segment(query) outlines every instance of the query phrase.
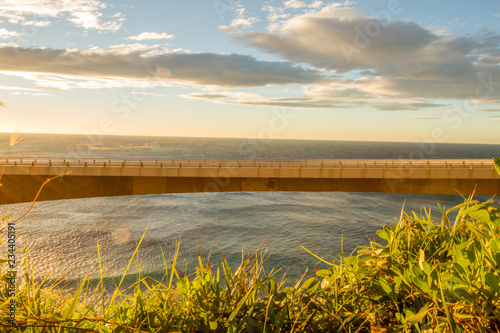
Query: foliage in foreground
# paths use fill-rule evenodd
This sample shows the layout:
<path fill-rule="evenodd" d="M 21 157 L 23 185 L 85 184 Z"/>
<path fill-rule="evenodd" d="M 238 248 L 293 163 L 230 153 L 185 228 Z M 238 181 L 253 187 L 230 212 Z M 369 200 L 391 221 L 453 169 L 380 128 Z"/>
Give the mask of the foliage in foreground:
<path fill-rule="evenodd" d="M 227 332 L 253 331 L 262 332 L 392 332 L 500 332 L 500 210 L 492 200 L 482 203 L 470 199 L 460 205 L 444 212 L 439 220 L 432 221 L 428 212 L 421 216 L 404 214 L 394 226 L 381 229 L 378 233 L 384 244 L 371 241 L 369 246 L 359 248 L 358 254 L 342 258 L 336 262 L 328 262 L 330 268 L 317 271 L 314 277 L 304 278 L 292 284 L 276 278 L 274 272 L 266 274 L 263 268 L 266 256 L 258 252 L 246 258 L 235 271 L 223 259 L 221 269 L 215 269 L 199 257 L 199 265 L 191 275 L 183 275 L 176 267 L 177 254 L 166 270 L 164 281 L 157 281 L 138 275 L 135 283 L 125 289 L 119 282 L 112 297 L 105 299 L 102 281 L 95 289 L 84 279 L 72 294 L 67 294 L 53 284 L 37 281 L 26 271 L 26 279 L 16 292 L 17 304 L 16 325 L 9 324 L 7 281 L 3 281 L 0 299 L 0 323 L 4 331 L 37 332 Z M 450 222 L 449 216 L 452 211 L 459 212 L 454 223 Z"/>

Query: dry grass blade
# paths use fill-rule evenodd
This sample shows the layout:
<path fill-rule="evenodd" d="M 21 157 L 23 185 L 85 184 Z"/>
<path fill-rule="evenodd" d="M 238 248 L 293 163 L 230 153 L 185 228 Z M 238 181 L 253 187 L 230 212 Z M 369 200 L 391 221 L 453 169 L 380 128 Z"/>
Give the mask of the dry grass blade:
<path fill-rule="evenodd" d="M 41 185 L 30 206 L 25 212 L 13 221 L 14 223 L 18 221 L 28 214 L 31 211 L 35 204 L 41 192 L 45 185 L 46 185 L 53 180 L 66 175 L 68 175 L 72 172 L 66 172 L 53 177 L 49 178 Z"/>

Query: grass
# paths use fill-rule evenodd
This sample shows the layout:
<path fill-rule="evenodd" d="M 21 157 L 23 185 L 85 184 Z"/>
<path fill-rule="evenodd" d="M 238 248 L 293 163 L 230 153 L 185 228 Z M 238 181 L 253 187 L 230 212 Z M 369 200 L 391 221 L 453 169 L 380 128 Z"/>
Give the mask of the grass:
<path fill-rule="evenodd" d="M 141 266 L 136 255 L 143 237 L 110 298 L 104 294 L 104 275 L 96 287 L 84 278 L 71 293 L 64 290 L 62 281 L 48 285 L 47 280 L 37 281 L 27 266 L 25 270 L 24 281 L 18 288 L 16 295 L 17 304 L 16 325 L 9 323 L 9 299 L 6 280 L 2 282 L 0 293 L 0 323 L 4 331 L 35 332 L 319 332 L 500 332 L 500 209 L 493 200 L 482 203 L 469 198 L 463 204 L 442 212 L 440 220 L 432 220 L 430 212 L 424 211 L 422 216 L 404 214 L 393 226 L 378 230 L 379 241 L 372 240 L 369 246 L 357 248 L 357 252 L 328 263 L 329 268 L 316 271 L 313 277 L 306 278 L 306 273 L 297 281 L 292 283 L 285 280 L 275 271 L 265 273 L 264 264 L 269 256 L 261 250 L 243 258 L 239 267 L 232 269 L 224 258 L 219 269 L 213 268 L 208 257 L 198 254 L 198 266 L 189 273 L 177 269 L 178 252 L 169 260 L 164 259 L 165 274 L 161 281 L 137 274 L 135 282 L 124 287 L 123 280 L 132 265 Z M 450 221 L 450 214 L 456 214 L 455 221 Z"/>

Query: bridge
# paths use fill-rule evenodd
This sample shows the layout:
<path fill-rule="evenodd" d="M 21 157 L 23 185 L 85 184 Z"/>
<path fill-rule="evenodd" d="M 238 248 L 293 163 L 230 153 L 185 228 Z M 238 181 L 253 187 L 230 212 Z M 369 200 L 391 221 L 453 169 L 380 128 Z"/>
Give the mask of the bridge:
<path fill-rule="evenodd" d="M 492 160 L 472 159 L 468 160 L 378 159 L 307 160 L 265 159 L 218 160 L 212 159 L 149 159 L 138 160 L 98 159 L 58 159 L 12 158 L 3 160 L 3 175 L 0 181 L 0 204 L 28 202 L 34 199 L 41 185 L 49 178 L 65 173 L 69 173 L 46 184 L 37 200 L 52 200 L 93 197 L 171 193 L 207 192 L 270 191 L 323 191 L 455 194 L 471 195 L 474 190 L 476 195 L 495 196 L 500 194 L 500 176 L 494 169 Z"/>

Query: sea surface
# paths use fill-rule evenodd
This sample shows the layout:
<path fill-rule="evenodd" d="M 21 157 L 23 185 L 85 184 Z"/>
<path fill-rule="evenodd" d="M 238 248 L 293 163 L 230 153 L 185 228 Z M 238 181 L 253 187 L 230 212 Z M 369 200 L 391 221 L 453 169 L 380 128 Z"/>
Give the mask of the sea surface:
<path fill-rule="evenodd" d="M 224 255 L 235 270 L 241 261 L 242 253 L 251 254 L 269 239 L 265 247 L 270 255 L 266 268 L 280 268 L 292 282 L 307 269 L 311 272 L 326 265 L 305 251 L 302 246 L 329 261 L 352 252 L 358 246 L 368 245 L 368 239 L 376 239 L 375 231 L 384 225 L 392 225 L 402 211 L 423 213 L 422 204 L 431 208 L 433 218 L 440 217 L 438 204 L 448 209 L 464 200 L 458 195 L 318 192 L 241 192 L 237 193 L 201 193 L 150 195 L 80 199 L 38 202 L 33 210 L 17 223 L 17 247 L 27 247 L 29 261 L 35 277 L 42 278 L 49 274 L 51 279 L 79 280 L 88 274 L 90 279 L 99 279 L 98 243 L 104 274 L 109 277 L 121 277 L 140 238 L 145 235 L 139 250 L 139 262 L 134 261 L 128 274 L 134 274 L 139 264 L 142 273 L 160 279 L 165 271 L 162 250 L 169 268 L 177 241 L 180 242 L 180 260 L 177 268 L 191 272 L 195 270 L 198 252 L 210 257 L 211 265 L 217 265 Z M 19 136 L 15 145 L 9 150 L 11 135 L 0 133 L 0 160 L 6 156 L 28 158 L 264 158 L 312 159 L 317 158 L 465 158 L 490 158 L 500 155 L 500 145 L 323 141 L 196 138 L 27 134 Z M 28 208 L 29 204 L 0 205 L 0 216 L 8 215 L 15 219 Z M 24 263 L 23 255 L 18 253 L 18 270 L 22 270 Z M 1 252 L 6 251 L 4 243 Z"/>

